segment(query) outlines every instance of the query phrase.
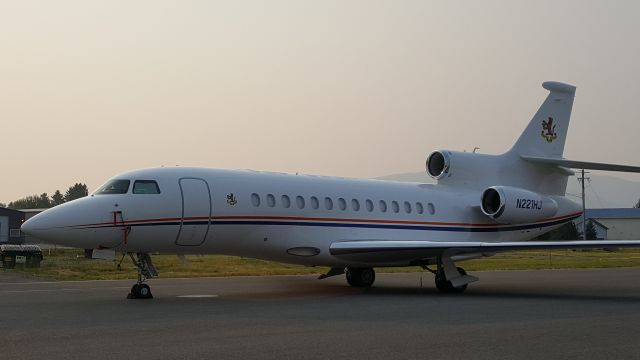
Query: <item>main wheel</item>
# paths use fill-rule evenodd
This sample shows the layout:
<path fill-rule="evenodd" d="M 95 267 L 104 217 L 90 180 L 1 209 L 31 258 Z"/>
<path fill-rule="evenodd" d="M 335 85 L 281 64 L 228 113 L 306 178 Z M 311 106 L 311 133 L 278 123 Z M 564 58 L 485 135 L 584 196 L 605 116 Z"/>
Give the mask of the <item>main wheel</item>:
<path fill-rule="evenodd" d="M 350 286 L 355 287 L 371 287 L 375 280 L 375 271 L 371 268 L 348 268 L 346 272 L 346 279 Z"/>
<path fill-rule="evenodd" d="M 443 271 L 438 271 L 435 277 L 435 284 L 437 288 L 440 292 L 447 293 L 461 293 L 465 291 L 467 287 L 467 284 L 461 286 L 455 287 L 450 281 L 446 280 L 446 278 Z M 460 274 L 465 275 L 467 274 L 465 270 L 460 267 L 456 267 Z"/>

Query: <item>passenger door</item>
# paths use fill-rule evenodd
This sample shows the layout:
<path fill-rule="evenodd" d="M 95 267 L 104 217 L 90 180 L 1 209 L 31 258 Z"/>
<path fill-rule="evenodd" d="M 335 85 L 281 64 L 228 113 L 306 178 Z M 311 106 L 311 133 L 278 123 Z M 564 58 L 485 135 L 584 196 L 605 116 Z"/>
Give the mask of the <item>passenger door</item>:
<path fill-rule="evenodd" d="M 175 244 L 185 246 L 199 246 L 205 242 L 211 222 L 212 210 L 211 192 L 208 184 L 204 179 L 198 178 L 182 178 L 179 180 L 182 202 L 182 214 L 180 227 Z"/>

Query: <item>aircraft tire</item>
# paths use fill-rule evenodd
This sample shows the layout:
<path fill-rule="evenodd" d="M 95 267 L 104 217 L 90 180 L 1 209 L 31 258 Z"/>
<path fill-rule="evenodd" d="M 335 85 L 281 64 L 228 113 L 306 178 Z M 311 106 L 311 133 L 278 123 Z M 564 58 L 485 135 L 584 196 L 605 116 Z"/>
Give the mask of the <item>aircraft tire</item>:
<path fill-rule="evenodd" d="M 134 284 L 131 289 L 131 291 L 126 298 L 131 299 L 148 299 L 153 298 L 150 288 L 147 284 Z"/>
<path fill-rule="evenodd" d="M 454 287 L 450 281 L 446 280 L 443 272 L 439 272 L 436 274 L 435 281 L 436 288 L 443 293 L 460 293 L 464 292 L 467 288 L 467 284 L 458 287 Z M 467 274 L 465 270 L 461 267 L 457 267 L 458 271 L 463 275 Z"/>
<path fill-rule="evenodd" d="M 150 288 L 147 284 L 139 284 L 138 287 L 137 291 L 138 291 L 139 298 L 146 299 L 153 298 Z"/>
<path fill-rule="evenodd" d="M 371 287 L 375 280 L 375 272 L 373 268 L 348 268 L 346 272 L 346 278 L 349 285 L 353 287 Z"/>

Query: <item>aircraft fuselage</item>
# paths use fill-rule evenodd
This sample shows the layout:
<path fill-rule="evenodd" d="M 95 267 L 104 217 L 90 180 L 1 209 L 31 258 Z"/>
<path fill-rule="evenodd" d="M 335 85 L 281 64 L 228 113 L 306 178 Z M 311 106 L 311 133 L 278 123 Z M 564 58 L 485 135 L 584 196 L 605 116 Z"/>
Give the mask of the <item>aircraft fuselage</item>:
<path fill-rule="evenodd" d="M 480 192 L 439 185 L 372 180 L 361 180 L 303 175 L 177 167 L 133 171 L 117 176 L 111 180 L 129 180 L 125 194 L 98 193 L 60 206 L 49 211 L 40 225 L 35 218 L 32 227 L 44 231 L 59 244 L 83 248 L 113 248 L 123 252 L 151 252 L 189 254 L 227 254 L 309 265 L 341 266 L 349 264 L 329 253 L 330 243 L 343 239 L 386 239 L 452 241 L 517 241 L 531 239 L 580 215 L 581 211 L 577 204 L 561 196 L 553 197 L 560 207 L 556 215 L 540 222 L 500 225 L 479 210 Z M 156 182 L 160 193 L 132 193 L 137 181 Z M 539 211 L 538 206 L 530 206 L 530 211 Z M 399 265 L 392 263 L 375 265 Z M 61 228 L 60 223 L 69 224 Z"/>

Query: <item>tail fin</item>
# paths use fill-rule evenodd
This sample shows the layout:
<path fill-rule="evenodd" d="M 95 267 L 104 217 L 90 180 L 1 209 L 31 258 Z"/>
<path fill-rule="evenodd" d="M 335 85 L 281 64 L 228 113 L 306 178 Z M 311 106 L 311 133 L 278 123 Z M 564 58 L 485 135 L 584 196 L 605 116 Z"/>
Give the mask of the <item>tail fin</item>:
<path fill-rule="evenodd" d="M 563 153 L 576 87 L 571 85 L 558 82 L 549 81 L 542 84 L 543 88 L 548 89 L 550 93 L 510 151 L 515 152 L 521 156 L 533 156 L 554 157 L 561 158 Z"/>

